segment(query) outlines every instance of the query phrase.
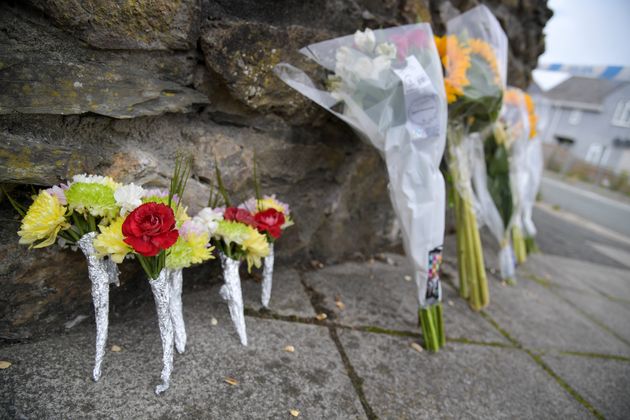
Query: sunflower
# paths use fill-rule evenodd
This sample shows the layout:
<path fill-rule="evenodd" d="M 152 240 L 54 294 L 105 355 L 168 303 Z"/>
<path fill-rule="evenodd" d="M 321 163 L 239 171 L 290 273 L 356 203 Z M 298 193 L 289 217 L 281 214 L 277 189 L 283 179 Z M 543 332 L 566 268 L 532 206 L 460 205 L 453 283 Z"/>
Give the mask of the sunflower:
<path fill-rule="evenodd" d="M 468 45 L 470 48 L 470 54 L 475 54 L 479 56 L 485 60 L 488 64 L 494 76 L 494 80 L 497 85 L 502 85 L 502 78 L 500 73 L 498 64 L 495 53 L 492 47 L 486 42 L 480 39 L 468 39 Z"/>
<path fill-rule="evenodd" d="M 470 58 L 470 49 L 459 42 L 458 38 L 454 35 L 446 35 L 448 36 L 435 37 L 436 46 L 445 71 L 445 76 L 444 80 L 447 99 L 449 104 L 455 102 L 459 96 L 462 96 L 464 87 L 470 83 L 467 77 L 467 72 L 471 65 Z"/>

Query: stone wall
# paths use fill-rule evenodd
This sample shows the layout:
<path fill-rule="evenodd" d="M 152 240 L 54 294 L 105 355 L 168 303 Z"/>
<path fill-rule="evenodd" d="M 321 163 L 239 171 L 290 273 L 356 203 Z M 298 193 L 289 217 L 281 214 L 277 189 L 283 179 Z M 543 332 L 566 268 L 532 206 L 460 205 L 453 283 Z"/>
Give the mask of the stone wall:
<path fill-rule="evenodd" d="M 28 0 L 0 3 L 0 182 L 17 196 L 25 196 L 25 184 L 50 185 L 81 171 L 107 173 L 122 181 L 138 180 L 148 185 L 166 186 L 177 151 L 194 153 L 194 175 L 185 197 L 195 212 L 206 201 L 216 159 L 236 200 L 250 196 L 253 158 L 256 152 L 264 192 L 274 192 L 292 205 L 297 224 L 278 245 L 279 261 L 333 260 L 398 244 L 397 231 L 387 193 L 384 167 L 376 152 L 359 141 L 347 127 L 280 82 L 270 71 L 281 60 L 320 71 L 296 52 L 299 47 L 369 26 L 375 28 L 430 19 L 439 34 L 446 19 L 479 3 L 471 0 L 219 0 L 162 0 L 129 2 L 120 0 Z M 17 223 L 8 202 L 2 199 L 0 234 L 0 340 L 21 340 L 61 328 L 64 323 L 89 309 L 89 291 L 83 259 L 73 251 L 29 250 L 17 245 Z M 543 0 L 487 1 L 508 31 L 510 42 L 510 82 L 525 87 L 544 47 L 542 30 L 551 13 Z M 113 291 L 113 308 L 127 306 L 144 287 L 136 267 L 125 267 L 122 289 Z"/>

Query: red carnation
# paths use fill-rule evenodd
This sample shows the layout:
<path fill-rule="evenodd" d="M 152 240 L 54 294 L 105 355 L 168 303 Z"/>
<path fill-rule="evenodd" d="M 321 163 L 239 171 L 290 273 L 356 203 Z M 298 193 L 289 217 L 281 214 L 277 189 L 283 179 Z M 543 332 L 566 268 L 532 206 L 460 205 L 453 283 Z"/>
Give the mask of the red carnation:
<path fill-rule="evenodd" d="M 275 239 L 279 238 L 281 235 L 281 228 L 285 222 L 285 218 L 283 214 L 275 209 L 270 208 L 264 211 L 256 213 L 254 217 L 258 230 L 262 233 L 266 232 L 270 235 Z"/>
<path fill-rule="evenodd" d="M 249 225 L 256 228 L 256 222 L 253 215 L 249 211 L 245 209 L 232 207 L 228 207 L 224 213 L 224 220 L 230 221 L 234 221 Z"/>
<path fill-rule="evenodd" d="M 131 212 L 126 218 L 122 226 L 122 232 L 125 237 L 124 242 L 131 246 L 138 253 L 146 257 L 150 257 L 159 254 L 161 250 L 167 249 L 173 245 L 177 241 L 179 234 L 175 227 L 175 218 L 173 210 L 167 205 L 150 202 L 141 205 Z"/>

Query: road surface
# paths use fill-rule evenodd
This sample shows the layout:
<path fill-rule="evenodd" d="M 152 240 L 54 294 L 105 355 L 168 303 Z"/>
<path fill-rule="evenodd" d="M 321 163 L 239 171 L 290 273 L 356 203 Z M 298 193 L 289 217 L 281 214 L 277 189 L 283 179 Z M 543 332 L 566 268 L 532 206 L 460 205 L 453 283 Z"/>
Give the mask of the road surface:
<path fill-rule="evenodd" d="M 542 197 L 543 201 L 551 205 L 557 205 L 562 209 L 598 224 L 614 231 L 630 237 L 630 205 L 625 202 L 619 201 L 578 187 L 556 179 L 548 177 L 543 177 L 541 188 Z"/>

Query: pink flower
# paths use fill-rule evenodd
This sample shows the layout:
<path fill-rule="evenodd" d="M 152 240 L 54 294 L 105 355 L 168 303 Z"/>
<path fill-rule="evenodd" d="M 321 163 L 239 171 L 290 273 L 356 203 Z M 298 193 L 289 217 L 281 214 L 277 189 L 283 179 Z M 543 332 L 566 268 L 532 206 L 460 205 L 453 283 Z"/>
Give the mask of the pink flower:
<path fill-rule="evenodd" d="M 402 60 L 406 59 L 406 57 L 410 55 L 409 49 L 421 49 L 426 47 L 428 38 L 427 34 L 422 29 L 415 29 L 415 30 L 398 35 L 391 36 L 391 41 L 396 45 L 398 58 Z"/>
<path fill-rule="evenodd" d="M 67 202 L 64 191 L 68 189 L 68 185 L 64 184 L 59 184 L 45 190 L 46 192 L 52 196 L 54 196 L 58 199 L 59 203 L 63 205 L 67 205 Z"/>

